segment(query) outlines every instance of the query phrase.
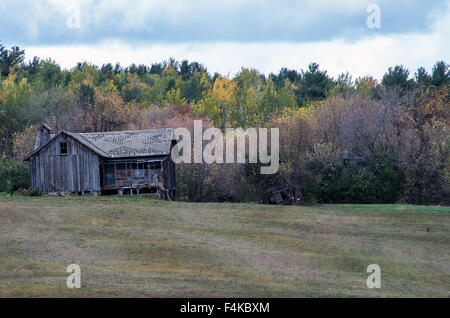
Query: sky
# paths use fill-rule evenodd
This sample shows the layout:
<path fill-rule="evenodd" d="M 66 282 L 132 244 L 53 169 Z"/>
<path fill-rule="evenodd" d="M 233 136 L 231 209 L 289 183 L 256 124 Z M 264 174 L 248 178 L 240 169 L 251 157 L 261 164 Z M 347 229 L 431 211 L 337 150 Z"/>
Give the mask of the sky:
<path fill-rule="evenodd" d="M 354 77 L 370 75 L 380 79 L 389 66 L 401 64 L 410 69 L 412 75 L 422 65 L 429 71 L 437 60 L 450 61 L 450 0 L 294 0 L 145 0 L 128 1 L 106 0 L 0 0 L 0 42 L 7 47 L 18 46 L 26 51 L 26 61 L 36 57 L 52 59 L 64 68 L 71 68 L 78 62 L 86 61 L 99 65 L 118 62 L 125 67 L 132 63 L 150 65 L 173 57 L 178 60 L 198 61 L 207 67 L 209 72 L 233 75 L 243 67 L 255 68 L 265 74 L 276 73 L 283 67 L 299 70 L 306 69 L 311 62 L 317 62 L 333 76 L 347 71 Z"/>

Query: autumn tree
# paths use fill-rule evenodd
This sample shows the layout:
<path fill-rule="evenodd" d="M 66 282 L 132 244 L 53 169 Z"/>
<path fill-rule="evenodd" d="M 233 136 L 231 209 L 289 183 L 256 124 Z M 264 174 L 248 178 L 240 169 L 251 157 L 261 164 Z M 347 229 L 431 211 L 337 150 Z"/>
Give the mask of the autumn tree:
<path fill-rule="evenodd" d="M 201 100 L 193 107 L 197 112 L 209 118 L 215 125 L 223 130 L 231 125 L 231 115 L 236 105 L 235 94 L 237 83 L 225 77 L 221 78 L 220 77 L 215 80 L 212 90 Z"/>
<path fill-rule="evenodd" d="M 131 104 L 125 104 L 122 98 L 118 94 L 110 92 L 100 92 L 95 89 L 95 101 L 91 108 L 86 110 L 87 126 L 88 131 L 98 132 L 119 130 L 125 127 L 130 120 L 132 113 Z"/>

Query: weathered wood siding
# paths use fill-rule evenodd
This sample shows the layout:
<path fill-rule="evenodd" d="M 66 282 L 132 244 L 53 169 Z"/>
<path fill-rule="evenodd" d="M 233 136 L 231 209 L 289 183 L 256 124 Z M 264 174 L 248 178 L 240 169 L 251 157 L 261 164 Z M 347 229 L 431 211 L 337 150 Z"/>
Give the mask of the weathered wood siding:
<path fill-rule="evenodd" d="M 43 193 L 68 191 L 69 192 L 96 192 L 100 191 L 99 159 L 97 155 L 93 152 L 73 139 L 63 134 L 61 134 L 50 142 L 50 143 L 30 159 L 30 182 L 32 188 L 36 188 Z M 67 155 L 60 155 L 60 142 L 67 142 L 68 151 Z"/>

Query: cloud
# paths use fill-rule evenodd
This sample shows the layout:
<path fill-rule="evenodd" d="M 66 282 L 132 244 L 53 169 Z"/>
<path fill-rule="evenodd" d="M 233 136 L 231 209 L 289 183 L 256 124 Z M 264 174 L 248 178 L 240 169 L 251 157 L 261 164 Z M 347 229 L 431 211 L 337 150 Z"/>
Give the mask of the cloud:
<path fill-rule="evenodd" d="M 337 38 L 356 43 L 361 38 L 392 34 L 402 34 L 420 31 L 425 33 L 429 30 L 435 16 L 449 0 L 438 0 L 431 2 L 416 0 L 334 0 L 230 0 L 217 2 L 208 0 L 187 1 L 177 0 L 128 1 L 108 0 L 54 0 L 44 1 L 22 0 L 3 0 L 0 6 L 1 13 L 8 18 L 0 20 L 0 39 L 6 43 L 26 45 L 94 44 L 109 40 L 116 40 L 135 45 L 186 43 L 192 42 L 215 43 L 231 42 L 240 43 L 265 43 L 284 42 L 301 43 L 333 40 Z M 367 6 L 375 1 L 382 9 L 382 28 L 374 30 L 366 28 Z M 68 28 L 67 18 L 79 9 L 80 28 Z"/>
<path fill-rule="evenodd" d="M 161 44 L 156 44 L 145 47 L 135 47 L 119 41 L 108 41 L 96 46 L 72 46 L 30 47 L 27 51 L 27 58 L 37 55 L 43 57 L 52 57 L 64 67 L 69 68 L 75 66 L 78 61 L 86 61 L 99 65 L 120 62 L 124 67 L 132 63 L 149 65 L 173 57 L 178 60 L 187 59 L 191 61 L 198 61 L 208 67 L 208 71 L 234 75 L 243 67 L 255 68 L 266 74 L 277 73 L 283 67 L 299 70 L 306 69 L 310 62 L 317 62 L 333 76 L 349 71 L 354 77 L 370 75 L 380 79 L 389 66 L 402 64 L 410 69 L 412 75 L 421 65 L 429 70 L 437 60 L 445 60 L 449 58 L 448 48 L 440 45 L 445 40 L 439 35 L 429 36 L 418 33 L 392 36 L 381 36 L 352 43 L 339 40 L 305 43 L 270 42 L 248 43 L 223 42 L 219 43 Z"/>
<path fill-rule="evenodd" d="M 215 3 L 206 0 L 190 1 L 136 1 L 132 4 L 116 0 L 102 1 L 79 0 L 49 1 L 44 5 L 34 1 L 14 2 L 7 0 L 0 3 L 0 9 L 9 19 L 0 21 L 0 39 L 6 46 L 19 45 L 25 49 L 27 60 L 35 56 L 53 59 L 65 68 L 71 68 L 79 61 L 88 61 L 98 65 L 120 62 L 124 67 L 132 63 L 149 65 L 173 57 L 179 60 L 186 59 L 203 63 L 211 71 L 234 75 L 242 66 L 255 68 L 266 74 L 278 72 L 281 67 L 305 70 L 310 62 L 317 62 L 333 76 L 348 71 L 355 77 L 369 75 L 380 78 L 389 66 L 402 64 L 410 69 L 412 75 L 420 65 L 430 69 L 437 60 L 450 61 L 450 1 L 428 3 L 414 0 L 378 1 L 382 11 L 382 28 L 378 30 L 367 29 L 365 25 L 367 4 L 375 1 L 354 0 L 336 1 L 317 0 L 243 1 L 232 0 Z M 67 20 L 76 4 L 80 4 L 80 29 L 67 28 Z"/>

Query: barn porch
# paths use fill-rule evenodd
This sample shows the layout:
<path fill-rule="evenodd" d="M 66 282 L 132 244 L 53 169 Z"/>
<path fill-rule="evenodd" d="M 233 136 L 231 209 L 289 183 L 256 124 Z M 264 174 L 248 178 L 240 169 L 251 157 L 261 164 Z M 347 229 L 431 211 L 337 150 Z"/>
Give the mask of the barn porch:
<path fill-rule="evenodd" d="M 171 199 L 175 198 L 175 190 L 165 190 L 166 177 L 170 178 L 164 169 L 166 158 L 160 158 L 142 159 L 130 158 L 132 159 L 105 160 L 100 163 L 100 186 L 102 195 L 131 195 L 154 194 L 163 199 Z"/>

